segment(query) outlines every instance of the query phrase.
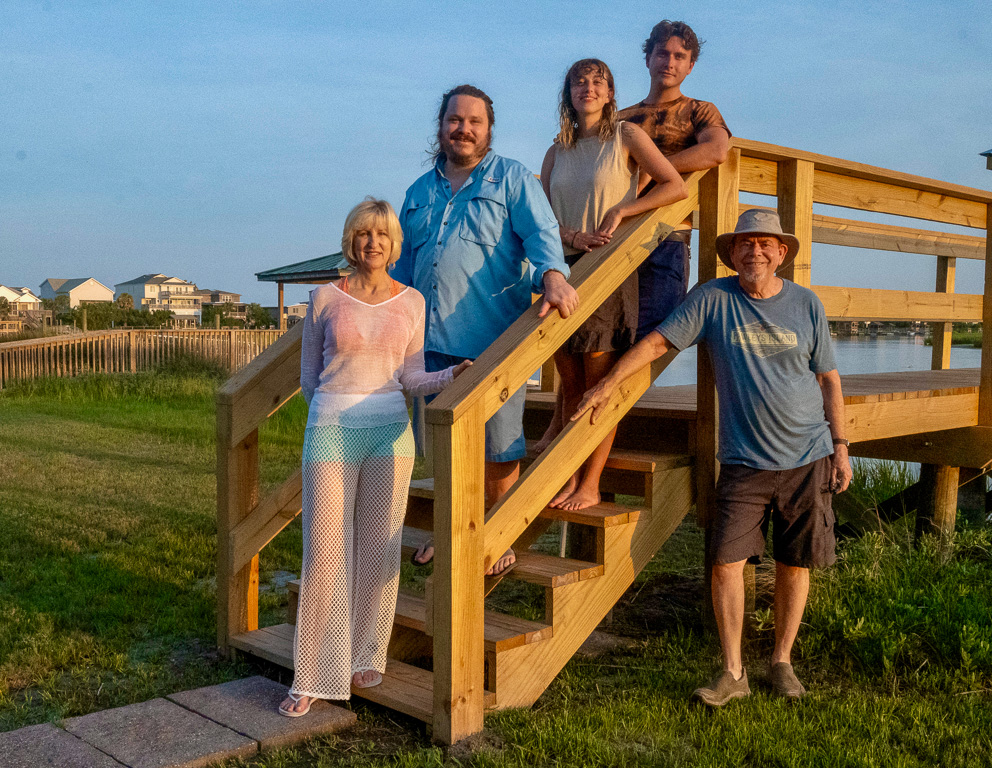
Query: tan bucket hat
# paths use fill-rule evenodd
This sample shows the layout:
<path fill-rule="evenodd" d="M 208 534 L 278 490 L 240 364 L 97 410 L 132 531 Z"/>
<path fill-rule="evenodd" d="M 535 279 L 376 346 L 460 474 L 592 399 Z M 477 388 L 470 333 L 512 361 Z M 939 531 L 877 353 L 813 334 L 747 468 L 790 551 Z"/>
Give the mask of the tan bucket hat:
<path fill-rule="evenodd" d="M 779 215 L 775 210 L 767 208 L 751 208 L 740 214 L 736 227 L 734 232 L 719 235 L 716 240 L 716 248 L 721 261 L 732 270 L 736 271 L 730 256 L 734 238 L 736 234 L 757 234 L 774 235 L 787 245 L 788 251 L 779 269 L 789 264 L 795 258 L 800 246 L 799 240 L 792 234 L 783 232 Z"/>

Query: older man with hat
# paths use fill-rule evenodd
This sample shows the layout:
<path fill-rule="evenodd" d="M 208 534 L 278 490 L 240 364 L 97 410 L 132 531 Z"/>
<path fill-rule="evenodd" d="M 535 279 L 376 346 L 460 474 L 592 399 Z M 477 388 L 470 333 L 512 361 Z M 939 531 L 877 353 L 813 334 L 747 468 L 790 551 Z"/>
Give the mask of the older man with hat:
<path fill-rule="evenodd" d="M 771 521 L 775 563 L 775 645 L 770 664 L 770 683 L 777 694 L 796 699 L 806 694 L 791 665 L 791 652 L 805 607 L 809 585 L 809 569 L 829 566 L 836 560 L 831 495 L 846 490 L 851 478 L 842 394 L 823 306 L 813 292 L 780 277 L 775 272 L 794 258 L 800 244 L 794 235 L 783 232 L 777 212 L 756 207 L 740 215 L 735 231 L 717 237 L 718 255 L 737 274 L 696 286 L 678 309 L 619 360 L 610 374 L 586 394 L 573 420 L 591 408 L 593 421 L 620 382 L 666 352 L 705 341 L 714 371 L 719 399 L 719 459 L 721 466 L 710 538 L 712 596 L 724 659 L 724 671 L 708 685 L 695 690 L 693 697 L 713 707 L 751 693 L 740 653 L 745 599 L 743 571 L 747 562 L 758 562 L 765 549 L 765 537 Z"/>

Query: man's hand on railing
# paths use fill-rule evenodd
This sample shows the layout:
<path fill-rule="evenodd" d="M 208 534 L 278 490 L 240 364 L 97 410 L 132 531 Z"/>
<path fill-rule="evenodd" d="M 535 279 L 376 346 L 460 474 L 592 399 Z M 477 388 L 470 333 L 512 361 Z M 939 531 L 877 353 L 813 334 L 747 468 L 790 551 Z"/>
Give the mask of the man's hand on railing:
<path fill-rule="evenodd" d="M 616 387 L 617 382 L 612 376 L 608 375 L 592 388 L 587 390 L 570 420 L 575 421 L 579 420 L 586 411 L 592 410 L 591 423 L 596 423 L 603 407 L 607 405 Z"/>
<path fill-rule="evenodd" d="M 542 277 L 545 290 L 538 317 L 544 318 L 552 308 L 556 308 L 562 318 L 566 318 L 578 307 L 579 301 L 578 294 L 567 281 L 562 273 L 555 270 L 547 270 Z"/>
<path fill-rule="evenodd" d="M 625 353 L 607 375 L 595 386 L 586 392 L 570 420 L 575 422 L 588 410 L 592 410 L 591 422 L 596 423 L 602 408 L 607 405 L 618 384 L 669 351 L 670 346 L 667 340 L 657 331 L 652 331 L 633 347 Z"/>

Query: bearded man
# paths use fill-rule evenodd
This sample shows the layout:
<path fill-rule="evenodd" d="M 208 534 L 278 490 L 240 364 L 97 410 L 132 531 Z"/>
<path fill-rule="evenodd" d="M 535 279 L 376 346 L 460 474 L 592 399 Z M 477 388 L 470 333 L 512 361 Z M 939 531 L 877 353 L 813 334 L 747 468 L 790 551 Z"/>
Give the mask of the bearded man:
<path fill-rule="evenodd" d="M 531 305 L 531 293 L 544 294 L 539 316 L 544 317 L 553 307 L 565 318 L 578 306 L 578 295 L 567 282 L 569 271 L 564 259 L 557 222 L 539 181 L 522 163 L 495 154 L 490 147 L 495 119 L 492 101 L 482 90 L 463 84 L 443 94 L 439 111 L 434 167 L 409 188 L 399 216 L 404 236 L 401 254 L 392 277 L 419 290 L 426 300 L 425 362 L 428 372 L 448 368 L 450 360 L 475 359 Z M 526 387 L 521 387 L 486 424 L 485 492 L 487 507 L 495 503 L 516 481 L 525 448 L 523 420 Z M 516 561 L 511 549 L 486 574 L 502 574 Z M 425 546 L 414 555 L 414 563 L 427 564 L 433 555 L 433 547 Z"/>

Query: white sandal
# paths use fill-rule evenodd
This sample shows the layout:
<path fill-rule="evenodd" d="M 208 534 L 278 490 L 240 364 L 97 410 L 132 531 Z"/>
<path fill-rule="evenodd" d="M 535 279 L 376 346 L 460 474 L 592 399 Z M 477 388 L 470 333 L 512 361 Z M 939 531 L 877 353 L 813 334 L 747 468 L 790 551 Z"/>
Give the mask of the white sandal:
<path fill-rule="evenodd" d="M 372 681 L 365 683 L 354 683 L 354 674 L 352 685 L 356 688 L 369 688 L 377 686 L 382 683 L 382 674 L 375 670 L 358 670 L 361 672 L 371 671 L 375 673 L 376 677 Z"/>
<path fill-rule="evenodd" d="M 285 709 L 281 704 L 277 709 L 280 715 L 293 718 L 303 716 L 309 713 L 311 707 L 313 702 L 313 697 L 299 696 L 290 692 L 288 696 L 293 702 L 295 704 L 299 703 L 303 698 L 308 698 L 309 700 L 305 708 L 301 711 Z"/>

